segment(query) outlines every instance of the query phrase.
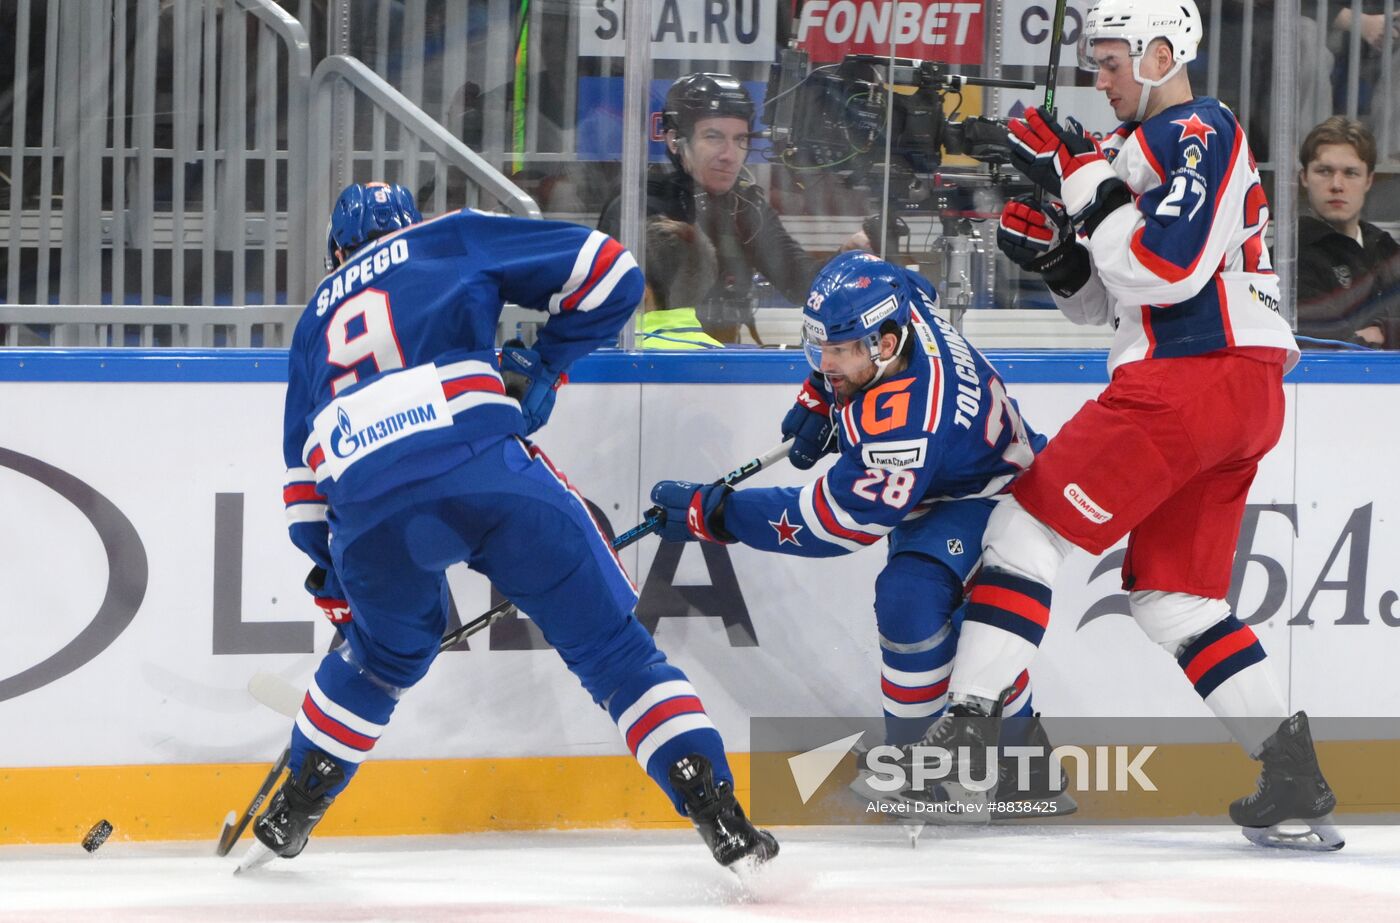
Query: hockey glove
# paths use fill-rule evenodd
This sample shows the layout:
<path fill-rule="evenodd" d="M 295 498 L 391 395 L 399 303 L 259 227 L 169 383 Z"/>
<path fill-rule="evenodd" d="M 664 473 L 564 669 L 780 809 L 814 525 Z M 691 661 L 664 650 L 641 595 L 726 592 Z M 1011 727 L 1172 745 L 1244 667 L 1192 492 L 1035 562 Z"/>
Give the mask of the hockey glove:
<path fill-rule="evenodd" d="M 1047 119 L 1039 109 L 1033 107 L 1026 110 L 1025 119 L 1011 119 L 1008 125 L 1011 161 L 1013 165 L 1041 188 L 1068 201 L 1068 197 L 1062 193 L 1062 186 L 1082 170 L 1088 169 L 1091 176 L 1090 189 L 1103 180 L 1115 176 L 1098 143 L 1075 119 L 1069 118 L 1063 127 L 1052 119 Z"/>
<path fill-rule="evenodd" d="M 723 515 L 725 502 L 733 489 L 725 485 L 711 485 L 680 481 L 660 481 L 651 489 L 652 502 L 662 508 L 664 518 L 658 534 L 665 541 L 678 542 L 701 540 L 722 543 L 732 543 L 737 539 L 724 528 Z"/>
<path fill-rule="evenodd" d="M 328 587 L 328 571 L 318 565 L 312 568 L 305 581 L 304 586 L 313 596 L 313 600 L 332 624 L 339 625 L 352 620 L 349 602 L 335 594 L 342 592 L 338 585 L 338 581 L 330 580 L 332 586 Z"/>
<path fill-rule="evenodd" d="M 1076 239 L 1067 213 L 1061 204 L 1050 202 L 1039 203 L 1031 196 L 1020 196 L 1007 202 L 1001 216 L 997 237 L 998 246 L 1010 259 L 1025 270 L 1042 274 L 1048 286 L 1057 294 L 1067 298 L 1078 291 L 1088 280 L 1091 270 L 1088 252 Z"/>
<path fill-rule="evenodd" d="M 792 408 L 786 414 L 781 424 L 781 430 L 784 440 L 791 439 L 793 443 L 788 452 L 789 461 L 795 468 L 803 470 L 809 469 L 824 455 L 834 450 L 834 429 L 830 417 L 830 406 L 825 397 L 817 377 L 817 373 L 813 373 L 803 385 Z"/>
<path fill-rule="evenodd" d="M 518 401 L 525 420 L 526 436 L 534 433 L 546 424 L 552 411 L 562 375 L 549 370 L 537 352 L 524 346 L 521 340 L 510 340 L 502 347 L 501 358 L 502 377 L 507 395 Z"/>

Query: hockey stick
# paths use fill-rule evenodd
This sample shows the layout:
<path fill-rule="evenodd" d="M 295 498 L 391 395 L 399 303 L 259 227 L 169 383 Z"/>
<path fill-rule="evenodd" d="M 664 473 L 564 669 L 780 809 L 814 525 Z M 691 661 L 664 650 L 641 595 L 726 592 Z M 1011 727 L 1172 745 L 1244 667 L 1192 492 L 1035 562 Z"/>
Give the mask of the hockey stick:
<path fill-rule="evenodd" d="M 1042 109 L 1048 119 L 1055 120 L 1055 100 L 1064 24 L 1066 13 L 1067 0 L 1056 0 L 1045 88 L 1045 96 Z M 1037 203 L 1043 201 L 1043 190 L 1037 187 L 1035 191 L 1035 199 Z"/>
<path fill-rule="evenodd" d="M 228 815 L 215 853 L 221 857 L 226 856 L 240 837 L 280 777 L 289 760 L 290 746 L 283 751 L 249 805 L 240 816 Z M 250 679 L 248 687 L 253 699 L 293 719 L 299 709 L 302 696 L 290 683 L 273 674 L 258 672 Z M 474 619 L 444 636 L 439 645 L 439 652 L 445 651 L 471 635 L 477 633 L 515 610 L 514 604 L 506 600 Z M 786 456 L 789 448 L 785 440 L 761 455 L 747 461 L 714 482 L 714 486 L 725 485 L 732 486 L 748 478 Z M 657 505 L 647 511 L 642 522 L 613 540 L 612 549 L 619 550 L 658 530 L 664 522 L 664 510 Z"/>
<path fill-rule="evenodd" d="M 1055 9 L 1046 83 L 1046 89 L 1043 109 L 1048 117 L 1052 119 L 1055 117 L 1055 96 L 1066 12 L 1067 0 L 1057 0 Z"/>
<path fill-rule="evenodd" d="M 732 486 L 748 478 L 786 456 L 789 448 L 787 442 L 783 442 L 759 456 L 745 462 L 716 481 L 712 482 L 712 486 L 728 485 Z M 440 652 L 448 649 L 467 637 L 498 621 L 514 610 L 514 605 L 506 600 L 471 621 L 444 636 L 439 647 Z M 644 537 L 658 530 L 664 522 L 663 509 L 655 505 L 645 513 L 642 522 L 613 539 L 612 544 L 614 551 L 622 550 Z"/>
<path fill-rule="evenodd" d="M 264 780 L 251 802 L 242 814 L 236 817 L 231 812 L 227 817 L 216 848 L 216 856 L 223 857 L 229 853 L 255 815 L 263 802 L 278 781 L 290 758 L 290 747 L 284 749 Z"/>

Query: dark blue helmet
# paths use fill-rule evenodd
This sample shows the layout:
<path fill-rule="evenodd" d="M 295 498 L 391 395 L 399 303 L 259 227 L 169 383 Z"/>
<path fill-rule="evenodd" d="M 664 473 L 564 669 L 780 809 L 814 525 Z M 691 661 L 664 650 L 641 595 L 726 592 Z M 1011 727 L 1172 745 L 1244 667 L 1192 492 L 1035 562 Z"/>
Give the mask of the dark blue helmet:
<path fill-rule="evenodd" d="M 345 258 L 368 242 L 387 233 L 412 225 L 423 220 L 411 194 L 405 187 L 381 182 L 349 185 L 339 196 L 332 210 L 328 223 L 326 265 L 328 271 L 336 269 Z"/>
<path fill-rule="evenodd" d="M 867 344 L 873 361 L 878 361 L 880 331 L 888 321 L 901 331 L 909 324 L 911 317 L 910 294 L 901 269 L 867 252 L 849 251 L 835 257 L 826 264 L 814 279 L 803 313 L 803 344 L 810 366 L 821 371 L 821 344 L 861 340 Z"/>

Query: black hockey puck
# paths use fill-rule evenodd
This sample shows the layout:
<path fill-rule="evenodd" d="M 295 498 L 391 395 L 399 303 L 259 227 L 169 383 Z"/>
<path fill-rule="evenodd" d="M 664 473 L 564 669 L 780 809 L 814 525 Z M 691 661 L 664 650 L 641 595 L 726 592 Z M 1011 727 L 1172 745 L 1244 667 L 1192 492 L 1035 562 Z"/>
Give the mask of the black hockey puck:
<path fill-rule="evenodd" d="M 103 819 L 94 824 L 81 841 L 82 847 L 89 853 L 95 852 L 107 839 L 113 831 L 113 826 L 107 820 Z"/>

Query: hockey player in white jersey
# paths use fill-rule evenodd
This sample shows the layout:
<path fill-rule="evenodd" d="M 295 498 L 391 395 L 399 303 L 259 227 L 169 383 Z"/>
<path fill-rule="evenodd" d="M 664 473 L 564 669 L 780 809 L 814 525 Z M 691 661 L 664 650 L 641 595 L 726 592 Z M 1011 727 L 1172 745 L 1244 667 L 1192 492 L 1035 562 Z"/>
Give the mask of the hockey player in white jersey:
<path fill-rule="evenodd" d="M 1021 267 L 1044 275 L 1061 310 L 1076 323 L 1114 324 L 1110 385 L 1064 426 L 992 515 L 984 539 L 984 567 L 974 582 L 949 689 L 949 716 L 930 729 L 926 742 L 975 752 L 995 728 L 994 703 L 1031 661 L 1043 635 L 1052 583 L 1065 556 L 1076 546 L 1096 555 L 1129 535 L 1122 577 L 1133 617 L 1148 636 L 1174 657 L 1203 700 L 1263 768 L 1256 792 L 1231 804 L 1229 814 L 1254 843 L 1331 850 L 1344 845 L 1330 818 L 1336 801 L 1317 764 L 1305 714 L 1289 714 L 1260 642 L 1226 602 L 1242 513 L 1259 461 L 1278 440 L 1284 417 L 1283 373 L 1297 361 L 1298 345 L 1278 312 L 1279 288 L 1265 245 L 1268 205 L 1252 154 L 1235 115 L 1215 99 L 1194 96 L 1184 66 L 1195 57 L 1203 27 L 1194 0 L 1102 0 L 1088 15 L 1081 34 L 1080 61 L 1124 124 L 1101 146 L 1073 118 L 1059 125 L 1051 114 L 1032 109 L 1010 125 L 1014 164 L 1062 206 L 1028 198 L 1008 202 L 1000 223 L 998 245 Z M 1305 823 L 1309 833 L 1294 836 L 1280 829 L 1285 820 Z"/>

